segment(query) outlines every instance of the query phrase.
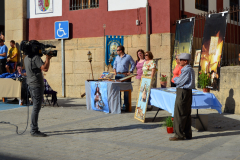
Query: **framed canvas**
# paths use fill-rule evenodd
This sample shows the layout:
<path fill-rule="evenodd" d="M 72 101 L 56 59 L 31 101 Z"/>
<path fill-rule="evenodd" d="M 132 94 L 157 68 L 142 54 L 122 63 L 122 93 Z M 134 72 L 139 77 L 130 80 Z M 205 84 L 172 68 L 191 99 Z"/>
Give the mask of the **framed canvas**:
<path fill-rule="evenodd" d="M 99 79 L 110 79 L 114 78 L 114 72 L 103 72 Z"/>
<path fill-rule="evenodd" d="M 137 76 L 137 74 L 131 74 L 123 78 L 122 78 L 118 80 L 122 82 L 127 80 L 135 76 Z"/>
<path fill-rule="evenodd" d="M 104 112 L 109 113 L 108 99 L 107 96 L 107 83 L 101 82 L 90 82 L 91 88 L 91 104 L 92 109 L 96 111 L 100 111 Z"/>
<path fill-rule="evenodd" d="M 199 67 L 201 54 L 201 50 L 196 50 L 195 55 L 194 61 L 194 65 L 192 66 L 196 67 Z"/>
<path fill-rule="evenodd" d="M 150 90 L 151 88 L 151 84 L 152 78 L 150 77 L 142 76 L 138 94 L 138 97 L 136 106 L 134 118 L 142 122 L 145 122 L 145 117 L 148 103 Z"/>

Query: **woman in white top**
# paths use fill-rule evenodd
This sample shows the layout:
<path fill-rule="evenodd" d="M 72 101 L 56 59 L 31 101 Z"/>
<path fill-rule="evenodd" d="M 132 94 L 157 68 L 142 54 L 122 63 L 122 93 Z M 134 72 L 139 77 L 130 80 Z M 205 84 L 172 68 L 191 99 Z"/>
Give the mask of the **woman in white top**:
<path fill-rule="evenodd" d="M 142 70 L 143 70 L 143 75 L 146 76 L 152 77 L 152 80 L 151 87 L 152 89 L 154 82 L 155 84 L 156 79 L 155 75 L 157 71 L 156 63 L 153 59 L 153 55 L 152 52 L 148 51 L 145 54 L 145 59 L 146 61 L 144 62 Z"/>
<path fill-rule="evenodd" d="M 144 62 L 142 70 L 143 70 L 143 75 L 146 76 L 152 77 L 151 86 L 152 89 L 154 82 L 155 84 L 156 79 L 155 75 L 157 71 L 156 63 L 153 59 L 153 56 L 152 52 L 148 51 L 145 54 L 145 59 L 146 61 Z M 147 110 L 149 111 L 152 110 L 153 106 L 149 105 L 148 106 Z"/>

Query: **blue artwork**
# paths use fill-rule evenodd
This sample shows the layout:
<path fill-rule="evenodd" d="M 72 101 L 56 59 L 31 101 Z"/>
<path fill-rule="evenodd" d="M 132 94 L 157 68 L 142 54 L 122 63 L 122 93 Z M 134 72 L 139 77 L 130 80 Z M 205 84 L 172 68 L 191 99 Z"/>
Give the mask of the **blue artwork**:
<path fill-rule="evenodd" d="M 148 103 L 149 95 L 151 87 L 151 78 L 149 78 L 142 76 L 141 83 L 139 91 L 138 99 L 136 108 L 135 113 L 135 118 L 143 122 L 145 121 L 145 115 Z"/>
<path fill-rule="evenodd" d="M 92 109 L 98 111 L 102 111 L 108 113 L 109 113 L 109 109 L 107 95 L 107 83 L 101 82 L 92 82 L 90 83 L 91 87 L 91 101 Z"/>
<path fill-rule="evenodd" d="M 117 48 L 119 45 L 123 45 L 124 43 L 124 37 L 122 36 L 106 36 L 106 45 L 105 60 L 105 64 L 108 65 L 109 65 L 109 62 L 110 54 L 114 52 L 115 57 L 114 57 L 112 62 L 111 65 L 113 66 L 115 58 L 117 55 Z"/>

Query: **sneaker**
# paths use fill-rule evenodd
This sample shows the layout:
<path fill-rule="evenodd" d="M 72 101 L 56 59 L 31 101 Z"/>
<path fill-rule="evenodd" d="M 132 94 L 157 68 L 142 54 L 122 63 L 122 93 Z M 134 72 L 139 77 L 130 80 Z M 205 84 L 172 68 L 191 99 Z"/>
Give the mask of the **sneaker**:
<path fill-rule="evenodd" d="M 45 134 L 39 131 L 38 131 L 34 133 L 31 133 L 31 136 L 36 137 L 47 137 L 47 134 Z"/>

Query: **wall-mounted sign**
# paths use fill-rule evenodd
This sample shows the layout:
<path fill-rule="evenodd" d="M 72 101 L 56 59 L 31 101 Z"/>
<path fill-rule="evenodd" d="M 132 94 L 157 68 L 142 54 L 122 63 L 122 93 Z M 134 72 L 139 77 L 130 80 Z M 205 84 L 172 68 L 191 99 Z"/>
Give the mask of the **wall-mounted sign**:
<path fill-rule="evenodd" d="M 58 16 L 62 16 L 62 0 L 27 0 L 27 17 L 28 19 L 37 18 L 54 17 Z"/>
<path fill-rule="evenodd" d="M 68 39 L 69 37 L 69 21 L 58 21 L 56 22 L 55 23 L 55 28 L 54 26 L 55 32 L 55 39 Z"/>
<path fill-rule="evenodd" d="M 35 0 L 35 14 L 42 14 L 53 13 L 53 0 Z"/>

